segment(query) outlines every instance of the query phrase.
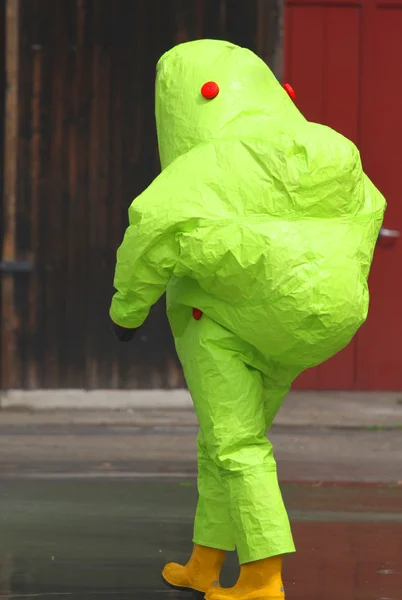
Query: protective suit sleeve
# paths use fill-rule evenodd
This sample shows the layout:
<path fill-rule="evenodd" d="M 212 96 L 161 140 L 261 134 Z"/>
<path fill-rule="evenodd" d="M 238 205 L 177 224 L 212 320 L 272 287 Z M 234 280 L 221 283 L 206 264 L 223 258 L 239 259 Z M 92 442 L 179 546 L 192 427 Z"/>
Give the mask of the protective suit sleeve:
<path fill-rule="evenodd" d="M 179 256 L 179 245 L 177 239 L 177 228 L 169 223 L 164 216 L 166 211 L 158 210 L 158 203 L 153 201 L 151 187 L 134 201 L 129 210 L 129 224 L 122 243 L 118 250 L 114 282 L 114 286 L 117 291 L 113 298 L 110 310 L 110 318 L 118 325 L 128 328 L 137 328 L 145 321 L 151 307 L 161 296 L 165 291 Z"/>
<path fill-rule="evenodd" d="M 129 224 L 122 243 L 117 253 L 117 262 L 114 281 L 114 286 L 117 291 L 113 298 L 110 310 L 110 316 L 113 322 L 125 328 L 138 328 L 145 320 L 151 308 L 165 291 L 180 256 L 180 235 L 193 231 L 206 217 L 208 210 L 204 194 L 195 192 L 193 188 L 196 175 L 202 182 L 201 154 L 200 150 L 194 150 L 179 158 L 159 175 L 143 193 L 134 200 L 129 209 Z"/>

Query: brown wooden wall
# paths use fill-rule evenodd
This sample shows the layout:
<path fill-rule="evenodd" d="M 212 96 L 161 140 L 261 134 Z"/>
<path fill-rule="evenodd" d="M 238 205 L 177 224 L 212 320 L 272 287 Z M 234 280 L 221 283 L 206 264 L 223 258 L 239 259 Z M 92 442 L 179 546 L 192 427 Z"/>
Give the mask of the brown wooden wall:
<path fill-rule="evenodd" d="M 12 299 L 3 292 L 3 304 L 13 302 L 14 319 L 3 338 L 3 368 L 2 387 L 48 388 L 173 387 L 184 385 L 164 313 L 164 302 L 155 307 L 139 338 L 133 344 L 120 346 L 108 331 L 108 315 L 116 250 L 127 223 L 127 209 L 132 199 L 152 181 L 159 169 L 153 111 L 153 91 L 156 62 L 161 54 L 178 42 L 201 37 L 225 38 L 255 50 L 270 62 L 279 44 L 279 1 L 265 0 L 20 0 L 19 31 L 19 68 L 16 226 L 15 243 L 17 257 L 32 257 L 35 264 L 32 274 L 3 275 L 2 280 L 13 277 Z M 9 321 L 10 306 L 2 311 Z"/>

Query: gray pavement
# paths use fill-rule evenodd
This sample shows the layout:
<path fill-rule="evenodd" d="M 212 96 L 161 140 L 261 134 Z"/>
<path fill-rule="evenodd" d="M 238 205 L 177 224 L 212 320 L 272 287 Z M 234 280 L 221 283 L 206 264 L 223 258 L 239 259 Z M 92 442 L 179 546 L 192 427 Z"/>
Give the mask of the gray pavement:
<path fill-rule="evenodd" d="M 97 422 L 111 419 L 117 421 L 121 420 L 125 423 L 135 423 L 145 415 L 155 420 L 157 413 L 161 420 L 166 419 L 171 422 L 170 414 L 194 424 L 191 399 L 186 390 L 115 391 L 111 390 L 100 390 L 89 392 L 78 390 L 46 390 L 24 391 L 16 390 L 0 395 L 0 423 L 10 423 L 14 420 L 10 413 L 42 413 L 38 420 L 45 418 L 73 422 Z M 381 426 L 402 427 L 402 392 L 305 392 L 295 391 L 288 395 L 276 420 L 276 425 L 333 426 L 351 427 L 372 426 Z M 65 413 L 55 417 L 51 416 L 54 411 Z"/>
<path fill-rule="evenodd" d="M 157 392 L 146 393 L 132 392 L 131 406 L 119 410 L 91 409 L 49 409 L 49 402 L 42 404 L 41 408 L 8 402 L 0 412 L 0 473 L 9 477 L 46 475 L 54 477 L 79 476 L 123 477 L 136 476 L 195 476 L 197 423 L 191 404 L 186 404 L 187 392 L 180 391 L 175 393 Z M 355 394 L 331 393 L 325 394 L 296 392 L 289 395 L 269 435 L 274 445 L 281 481 L 314 481 L 387 482 L 397 484 L 402 481 L 402 405 L 399 394 Z"/>

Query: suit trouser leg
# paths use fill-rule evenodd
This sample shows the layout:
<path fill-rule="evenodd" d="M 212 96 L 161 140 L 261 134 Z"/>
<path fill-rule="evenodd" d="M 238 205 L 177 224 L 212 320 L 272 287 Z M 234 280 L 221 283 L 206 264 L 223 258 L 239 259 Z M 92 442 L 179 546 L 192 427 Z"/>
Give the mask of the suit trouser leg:
<path fill-rule="evenodd" d="M 199 485 L 200 497 L 196 515 L 194 541 L 199 544 L 227 550 L 237 548 L 240 564 L 295 551 L 288 518 L 279 487 L 272 446 L 266 436 L 266 432 L 287 390 L 282 386 L 275 386 L 274 379 L 253 366 L 253 349 L 235 336 L 205 316 L 199 321 L 191 321 L 176 343 L 200 425 L 199 456 Z"/>

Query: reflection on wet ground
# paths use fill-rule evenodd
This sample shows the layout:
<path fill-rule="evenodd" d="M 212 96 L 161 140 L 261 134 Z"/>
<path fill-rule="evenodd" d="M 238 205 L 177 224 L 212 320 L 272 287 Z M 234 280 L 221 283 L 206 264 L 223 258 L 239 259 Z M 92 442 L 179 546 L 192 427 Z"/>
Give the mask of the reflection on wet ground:
<path fill-rule="evenodd" d="M 166 560 L 186 560 L 191 547 L 192 520 L 196 497 L 196 490 L 194 481 L 132 479 L 122 480 L 53 480 L 2 479 L 0 483 L 0 598 L 47 598 L 54 600 L 72 597 L 76 600 L 107 598 L 151 600 L 162 596 L 174 600 L 178 597 L 177 593 L 166 590 L 160 580 L 160 571 Z M 293 528 L 298 552 L 287 559 L 284 569 L 288 600 L 402 600 L 402 486 L 322 486 L 285 484 L 283 491 L 293 522 Z M 237 571 L 235 557 L 231 555 L 224 573 L 223 583 L 229 585 L 235 580 Z"/>

